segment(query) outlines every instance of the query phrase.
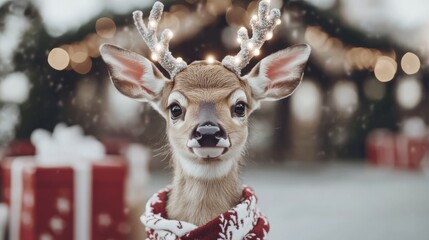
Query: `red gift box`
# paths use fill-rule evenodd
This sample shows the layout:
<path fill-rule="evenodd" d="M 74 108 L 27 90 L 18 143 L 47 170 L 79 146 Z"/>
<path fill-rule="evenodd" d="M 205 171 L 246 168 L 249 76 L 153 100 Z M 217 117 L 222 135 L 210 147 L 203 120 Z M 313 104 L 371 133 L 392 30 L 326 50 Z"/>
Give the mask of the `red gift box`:
<path fill-rule="evenodd" d="M 84 162 L 68 166 L 44 166 L 37 163 L 31 155 L 27 157 L 8 157 L 2 163 L 2 170 L 4 201 L 10 205 L 10 231 L 11 239 L 38 239 L 55 239 L 68 240 L 77 239 L 81 240 L 88 239 L 127 239 L 128 226 L 125 211 L 125 189 L 126 165 L 124 160 L 117 156 L 108 156 L 104 160 L 90 163 Z"/>
<path fill-rule="evenodd" d="M 429 143 L 429 139 L 427 136 L 417 137 L 413 137 L 402 134 L 395 134 L 387 130 L 381 129 L 383 130 L 377 130 L 371 133 L 367 138 L 366 149 L 368 161 L 372 164 L 385 166 L 414 169 L 419 168 L 422 160 L 428 148 Z"/>

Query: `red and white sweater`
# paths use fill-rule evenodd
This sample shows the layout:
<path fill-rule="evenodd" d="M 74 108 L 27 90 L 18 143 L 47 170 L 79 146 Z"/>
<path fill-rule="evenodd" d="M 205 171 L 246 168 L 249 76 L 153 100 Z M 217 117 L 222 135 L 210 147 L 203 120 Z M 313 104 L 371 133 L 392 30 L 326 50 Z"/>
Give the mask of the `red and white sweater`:
<path fill-rule="evenodd" d="M 147 236 L 149 240 L 189 240 L 193 239 L 204 240 L 211 240 L 215 239 L 220 240 L 262 240 L 267 238 L 267 234 L 269 230 L 269 223 L 256 206 L 257 199 L 251 187 L 243 186 L 242 197 L 239 203 L 233 208 L 202 226 L 198 226 L 187 222 L 167 219 L 166 204 L 168 193 L 171 189 L 166 188 L 153 195 L 146 205 L 146 211 L 141 218 L 142 223 L 146 226 Z"/>

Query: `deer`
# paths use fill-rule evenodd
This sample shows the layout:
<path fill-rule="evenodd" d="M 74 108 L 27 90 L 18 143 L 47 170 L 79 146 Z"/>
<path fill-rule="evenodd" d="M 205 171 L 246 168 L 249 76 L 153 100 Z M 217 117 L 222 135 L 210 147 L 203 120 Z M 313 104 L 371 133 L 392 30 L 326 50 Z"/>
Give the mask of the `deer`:
<path fill-rule="evenodd" d="M 137 53 L 109 44 L 103 44 L 100 48 L 101 56 L 107 66 L 111 81 L 119 92 L 132 99 L 143 102 L 147 102 L 165 119 L 166 133 L 171 151 L 171 163 L 173 171 L 172 183 L 162 196 L 158 195 L 146 208 L 153 208 L 155 203 L 165 200 L 165 215 L 169 220 L 179 220 L 176 231 L 182 229 L 185 223 L 193 229 L 203 226 L 218 216 L 226 217 L 225 213 L 243 200 L 243 187 L 240 181 L 240 169 L 245 162 L 244 158 L 249 127 L 248 122 L 249 117 L 260 105 L 261 101 L 276 101 L 290 96 L 300 84 L 311 50 L 308 44 L 298 44 L 279 51 L 268 56 L 259 61 L 248 74 L 242 76 L 241 71 L 260 50 L 264 42 L 272 38 L 274 28 L 280 24 L 280 10 L 270 8 L 269 1 L 263 0 L 259 3 L 258 12 L 251 19 L 252 37 L 249 37 L 247 29 L 242 26 L 237 33 L 237 40 L 240 44 L 240 52 L 234 56 L 227 56 L 220 62 L 216 60 L 197 60 L 188 65 L 181 57 L 175 58 L 169 50 L 169 43 L 173 36 L 172 32 L 168 29 L 163 30 L 158 39 L 157 29 L 164 7 L 159 1 L 154 4 L 146 25 L 141 11 L 134 11 L 133 16 L 136 28 L 152 53 L 152 61 Z M 159 63 L 169 74 L 169 79 L 158 69 L 154 62 Z"/>

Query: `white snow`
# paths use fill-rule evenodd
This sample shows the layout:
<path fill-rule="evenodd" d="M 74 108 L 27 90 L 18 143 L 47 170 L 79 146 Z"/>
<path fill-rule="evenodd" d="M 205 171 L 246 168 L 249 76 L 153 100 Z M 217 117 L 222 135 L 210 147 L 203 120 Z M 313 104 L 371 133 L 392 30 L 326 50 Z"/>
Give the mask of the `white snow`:
<path fill-rule="evenodd" d="M 421 81 L 414 77 L 407 77 L 400 80 L 397 85 L 395 95 L 396 93 L 396 99 L 399 105 L 405 109 L 409 110 L 414 108 L 419 104 L 423 97 Z"/>
<path fill-rule="evenodd" d="M 4 80 L 0 80 L 0 101 L 7 102 L 17 103 L 19 104 L 25 102 L 28 98 L 30 87 L 30 82 L 28 78 L 24 73 L 20 72 L 15 72 L 6 76 Z"/>
<path fill-rule="evenodd" d="M 26 18 L 13 15 L 7 15 L 4 20 L 4 23 L 2 23 L 2 31 L 0 31 L 0 70 L 6 66 L 9 67 L 12 65 L 13 55 L 15 51 L 23 39 L 23 36 L 25 32 L 30 26 L 29 22 Z"/>
<path fill-rule="evenodd" d="M 31 136 L 31 141 L 36 148 L 36 158 L 40 164 L 54 165 L 61 164 L 61 162 L 70 162 L 88 159 L 89 160 L 102 160 L 105 156 L 105 148 L 103 144 L 91 136 L 84 136 L 82 128 L 79 126 L 74 126 L 68 127 L 64 124 L 57 124 L 52 134 L 52 136 L 48 131 L 41 129 L 36 129 Z"/>
<path fill-rule="evenodd" d="M 429 221 L 429 177 L 420 172 L 404 171 L 369 167 L 362 164 L 335 164 L 310 166 L 276 165 L 252 166 L 245 168 L 243 182 L 252 187 L 255 191 L 259 201 L 258 205 L 269 220 L 271 228 L 268 239 L 321 240 L 338 240 L 342 239 L 353 240 L 401 240 L 405 239 L 426 240 L 429 235 L 429 229 L 426 225 Z M 168 184 L 170 176 L 160 172 L 155 172 L 149 191 L 154 193 Z"/>
<path fill-rule="evenodd" d="M 44 24 L 49 34 L 55 37 L 60 36 L 70 31 L 77 30 L 79 27 L 88 22 L 106 10 L 118 14 L 123 14 L 139 8 L 144 8 L 151 5 L 154 1 L 150 0 L 129 0 L 125 1 L 121 0 L 63 0 L 60 1 L 56 0 L 33 0 L 33 2 L 40 13 Z"/>
<path fill-rule="evenodd" d="M 19 123 L 20 114 L 18 106 L 14 104 L 7 104 L 2 107 L 0 107 L 0 144 L 7 142 L 13 139 L 14 135 L 15 126 Z"/>

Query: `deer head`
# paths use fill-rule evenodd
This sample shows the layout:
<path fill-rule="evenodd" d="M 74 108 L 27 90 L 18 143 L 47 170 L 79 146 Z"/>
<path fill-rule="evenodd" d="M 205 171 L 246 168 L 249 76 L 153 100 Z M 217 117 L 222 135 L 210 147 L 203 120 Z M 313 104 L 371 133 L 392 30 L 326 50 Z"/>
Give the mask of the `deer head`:
<path fill-rule="evenodd" d="M 253 56 L 258 54 L 263 42 L 271 38 L 273 29 L 279 24 L 280 11 L 276 9 L 269 10 L 269 1 L 263 0 L 259 6 L 258 15 L 253 17 L 251 21 L 253 36 L 249 38 L 246 28 L 241 28 L 238 32 L 238 40 L 241 44 L 241 51 L 235 56 L 227 56 L 220 62 L 196 61 L 188 66 L 181 58 L 174 58 L 168 48 L 172 33 L 167 29 L 163 31 L 159 41 L 156 34 L 157 26 L 162 14 L 163 6 L 160 2 L 155 2 L 146 27 L 140 11 L 133 12 L 136 26 L 152 53 L 152 59 L 157 61 L 171 76 L 167 79 L 150 60 L 136 53 L 108 44 L 102 45 L 100 49 L 101 55 L 108 67 L 112 82 L 121 93 L 135 100 L 148 102 L 165 118 L 168 138 L 172 148 L 174 165 L 181 168 L 186 175 L 196 178 L 213 179 L 224 177 L 234 166 L 237 166 L 244 150 L 248 132 L 248 117 L 258 106 L 260 101 L 269 101 L 283 99 L 292 94 L 301 81 L 306 63 L 310 54 L 310 47 L 304 44 L 293 46 L 263 58 L 246 76 L 241 76 L 240 70 L 245 67 Z"/>

